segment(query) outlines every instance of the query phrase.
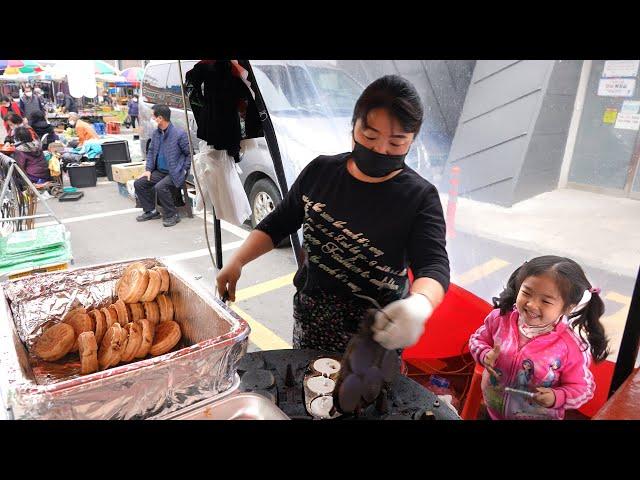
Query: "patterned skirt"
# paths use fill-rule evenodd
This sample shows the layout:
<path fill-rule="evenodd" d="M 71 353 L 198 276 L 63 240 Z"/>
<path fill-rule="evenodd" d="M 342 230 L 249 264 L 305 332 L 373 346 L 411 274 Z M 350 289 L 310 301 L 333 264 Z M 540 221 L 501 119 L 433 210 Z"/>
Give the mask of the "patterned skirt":
<path fill-rule="evenodd" d="M 347 297 L 316 290 L 309 294 L 299 292 L 295 294 L 293 305 L 294 326 L 293 333 L 293 348 L 300 349 L 314 349 L 338 353 L 344 352 L 351 337 L 358 331 L 359 325 L 367 310 L 373 307 L 367 301 L 358 299 L 354 297 Z"/>

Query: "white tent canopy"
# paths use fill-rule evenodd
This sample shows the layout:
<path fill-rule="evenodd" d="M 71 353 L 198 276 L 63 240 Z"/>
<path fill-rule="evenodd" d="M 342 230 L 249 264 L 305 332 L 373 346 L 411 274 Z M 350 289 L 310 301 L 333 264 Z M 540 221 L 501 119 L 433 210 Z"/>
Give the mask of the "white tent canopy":
<path fill-rule="evenodd" d="M 67 77 L 70 95 L 76 98 L 80 98 L 84 96 L 92 98 L 97 96 L 96 75 L 94 71 L 94 64 L 92 60 L 64 60 L 57 63 L 51 68 L 55 75 L 63 75 Z"/>

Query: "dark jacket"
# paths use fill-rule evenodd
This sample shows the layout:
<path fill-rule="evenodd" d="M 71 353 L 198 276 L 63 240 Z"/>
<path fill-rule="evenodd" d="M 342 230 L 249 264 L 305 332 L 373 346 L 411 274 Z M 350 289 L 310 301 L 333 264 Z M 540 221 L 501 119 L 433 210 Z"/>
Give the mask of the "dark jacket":
<path fill-rule="evenodd" d="M 139 108 L 138 102 L 130 101 L 128 103 L 128 114 L 131 116 L 138 116 Z"/>
<path fill-rule="evenodd" d="M 31 125 L 33 129 L 37 134 L 41 141 L 43 150 L 47 150 L 49 144 L 57 140 L 58 140 L 58 136 L 55 134 L 54 127 L 45 120 L 42 120 Z M 47 134 L 46 141 L 42 140 Z"/>
<path fill-rule="evenodd" d="M 41 120 L 34 123 L 30 123 L 30 125 L 35 131 L 38 135 L 40 139 L 42 136 L 48 133 L 52 133 L 54 130 L 52 125 L 50 124 L 45 120 Z"/>
<path fill-rule="evenodd" d="M 43 152 L 38 142 L 30 142 L 28 143 L 20 143 L 16 145 L 16 150 L 13 155 L 13 157 L 17 163 L 32 181 L 37 181 L 38 179 L 49 180 L 50 178 L 50 174 L 47 162 L 44 157 Z"/>
<path fill-rule="evenodd" d="M 65 95 L 64 99 L 61 105 L 65 108 L 65 112 L 70 113 L 68 112 L 73 112 L 77 113 L 78 111 L 75 99 L 69 95 Z"/>
<path fill-rule="evenodd" d="M 34 94 L 29 100 L 26 96 L 20 99 L 20 108 L 26 117 L 29 118 L 34 111 L 39 110 L 45 112 L 44 104 L 40 96 Z"/>
<path fill-rule="evenodd" d="M 164 142 L 164 153 L 171 178 L 174 185 L 178 188 L 182 186 L 184 182 L 191 165 L 191 157 L 189 149 L 189 141 L 186 132 L 170 123 L 164 134 L 158 127 L 153 133 L 147 156 L 146 165 L 146 170 L 151 172 L 156 169 L 157 156 L 161 141 Z"/>
<path fill-rule="evenodd" d="M 197 125 L 197 137 L 204 140 L 218 150 L 225 150 L 237 160 L 240 147 L 240 140 L 260 137 L 264 135 L 254 100 L 248 88 L 239 76 L 235 75 L 230 61 L 201 61 L 185 74 L 185 85 Z M 241 127 L 241 118 L 244 123 L 244 134 Z"/>

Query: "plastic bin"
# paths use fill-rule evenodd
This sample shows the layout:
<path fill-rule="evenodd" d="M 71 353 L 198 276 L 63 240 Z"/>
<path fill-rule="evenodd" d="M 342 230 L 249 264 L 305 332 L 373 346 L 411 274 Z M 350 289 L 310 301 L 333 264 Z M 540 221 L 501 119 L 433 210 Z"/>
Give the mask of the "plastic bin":
<path fill-rule="evenodd" d="M 101 122 L 97 122 L 93 124 L 93 126 L 95 130 L 98 135 L 105 135 L 106 131 L 106 127 L 105 123 Z"/>
<path fill-rule="evenodd" d="M 102 152 L 101 159 L 104 164 L 107 177 L 110 181 L 114 180 L 111 166 L 115 164 L 130 163 L 131 161 L 128 142 L 124 139 L 119 141 L 102 142 Z"/>
<path fill-rule="evenodd" d="M 86 163 L 88 164 L 72 165 L 68 165 L 68 172 L 71 185 L 78 188 L 91 187 L 95 187 L 97 183 L 97 175 L 95 163 Z"/>
<path fill-rule="evenodd" d="M 101 158 L 105 163 L 118 161 L 119 160 L 123 160 L 127 162 L 131 161 L 128 142 L 125 140 L 114 140 L 110 141 L 105 141 L 101 143 L 102 149 L 102 154 Z"/>

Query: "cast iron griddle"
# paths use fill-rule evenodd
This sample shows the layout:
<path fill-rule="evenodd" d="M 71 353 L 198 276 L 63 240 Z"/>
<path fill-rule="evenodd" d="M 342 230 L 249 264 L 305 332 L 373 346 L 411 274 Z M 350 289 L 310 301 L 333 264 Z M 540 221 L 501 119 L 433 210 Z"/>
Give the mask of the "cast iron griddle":
<path fill-rule="evenodd" d="M 304 399 L 303 380 L 308 367 L 315 359 L 329 356 L 340 357 L 340 355 L 314 350 L 305 350 L 287 349 L 248 353 L 242 358 L 237 367 L 241 379 L 240 390 L 263 394 L 275 400 L 279 408 L 294 420 L 310 420 L 314 418 L 307 413 Z M 460 418 L 455 412 L 438 399 L 436 395 L 409 378 L 399 374 L 386 392 L 383 401 L 364 409 L 360 416 L 343 415 L 331 421 L 374 419 L 381 420 L 416 420 L 420 419 L 459 420 Z M 286 374 L 290 364 L 290 375 Z M 289 387 L 286 380 L 289 375 Z"/>

